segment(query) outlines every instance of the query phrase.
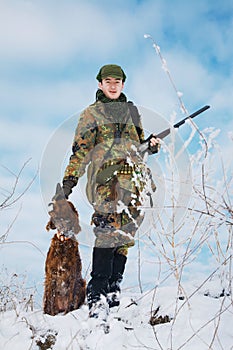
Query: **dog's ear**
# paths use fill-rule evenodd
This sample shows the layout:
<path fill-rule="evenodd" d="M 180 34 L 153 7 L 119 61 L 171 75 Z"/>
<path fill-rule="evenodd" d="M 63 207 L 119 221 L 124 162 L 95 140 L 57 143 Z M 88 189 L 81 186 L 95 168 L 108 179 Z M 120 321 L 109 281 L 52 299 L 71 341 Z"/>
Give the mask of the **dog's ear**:
<path fill-rule="evenodd" d="M 61 187 L 60 183 L 57 183 L 56 187 L 56 191 L 55 194 L 52 199 L 53 203 L 55 201 L 64 200 L 66 199 L 65 196 L 62 186 Z"/>

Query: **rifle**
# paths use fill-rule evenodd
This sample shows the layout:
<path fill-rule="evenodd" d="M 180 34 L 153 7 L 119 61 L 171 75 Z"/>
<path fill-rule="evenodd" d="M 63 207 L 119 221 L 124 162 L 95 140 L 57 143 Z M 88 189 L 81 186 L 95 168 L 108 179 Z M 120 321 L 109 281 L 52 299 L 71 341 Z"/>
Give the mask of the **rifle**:
<path fill-rule="evenodd" d="M 171 131 L 171 127 L 167 129 L 166 129 L 158 134 L 156 135 L 152 134 L 140 145 L 139 150 L 141 152 L 145 152 L 150 147 L 149 144 L 150 140 L 153 136 L 157 138 L 162 139 L 169 135 Z M 207 105 L 203 107 L 185 118 L 173 125 L 173 128 L 178 128 L 186 122 L 186 120 L 191 119 L 195 117 L 200 114 L 206 110 L 210 108 L 210 107 L 211 106 Z M 153 151 L 152 152 L 153 154 Z"/>

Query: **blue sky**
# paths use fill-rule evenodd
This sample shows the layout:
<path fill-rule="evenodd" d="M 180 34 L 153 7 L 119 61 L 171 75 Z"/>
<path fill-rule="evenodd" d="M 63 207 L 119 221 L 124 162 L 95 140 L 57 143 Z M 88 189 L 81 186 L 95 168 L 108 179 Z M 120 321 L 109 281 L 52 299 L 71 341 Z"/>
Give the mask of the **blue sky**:
<path fill-rule="evenodd" d="M 27 0 L 0 0 L 0 117 L 1 121 L 0 138 L 1 165 L 8 168 L 11 172 L 18 173 L 25 162 L 31 160 L 24 170 L 19 182 L 18 191 L 23 189 L 40 167 L 46 147 L 54 132 L 73 115 L 78 113 L 94 100 L 97 83 L 95 77 L 100 67 L 107 63 L 117 63 L 123 67 L 127 76 L 125 92 L 130 100 L 160 113 L 166 120 L 170 120 L 170 115 L 175 111 L 180 120 L 178 99 L 172 88 L 150 41 L 144 38 L 144 34 L 149 33 L 160 47 L 178 89 L 182 92 L 185 105 L 190 113 L 206 104 L 211 105 L 211 110 L 196 121 L 200 128 L 211 126 L 221 129 L 219 139 L 230 158 L 232 152 L 227 140 L 227 133 L 233 129 L 232 113 L 233 107 L 233 65 L 232 61 L 233 53 L 232 37 L 233 27 L 233 5 L 230 1 L 200 0 L 190 2 L 183 0 L 106 1 L 52 0 L 45 1 Z M 3 263 L 13 268 L 28 269 L 35 278 L 41 280 L 44 258 L 37 248 L 46 253 L 51 235 L 45 233 L 44 226 L 47 219 L 46 206 L 41 195 L 39 174 L 32 186 L 20 202 L 3 214 L 1 229 L 4 232 L 19 210 L 18 217 L 9 235 L 9 241 L 21 240 L 31 242 L 4 246 L 2 253 Z M 3 198 L 14 182 L 14 176 L 1 166 L 1 198 Z M 150 131 L 156 131 L 156 125 L 152 124 Z M 72 139 L 72 131 L 68 136 Z"/>

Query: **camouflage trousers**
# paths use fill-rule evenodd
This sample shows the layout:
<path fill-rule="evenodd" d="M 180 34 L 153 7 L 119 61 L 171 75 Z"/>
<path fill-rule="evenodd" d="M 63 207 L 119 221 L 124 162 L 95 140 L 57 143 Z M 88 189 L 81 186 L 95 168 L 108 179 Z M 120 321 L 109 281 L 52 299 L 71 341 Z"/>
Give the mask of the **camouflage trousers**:
<path fill-rule="evenodd" d="M 96 189 L 95 203 L 93 204 L 95 212 L 92 216 L 92 222 L 95 226 L 94 231 L 96 237 L 95 242 L 95 246 L 101 248 L 116 248 L 119 254 L 127 255 L 129 246 L 130 247 L 135 245 L 134 237 L 138 228 L 142 222 L 144 217 L 140 209 L 141 202 L 139 201 L 140 193 L 135 189 L 133 193 L 126 189 L 121 187 L 116 175 L 106 184 L 97 186 Z"/>

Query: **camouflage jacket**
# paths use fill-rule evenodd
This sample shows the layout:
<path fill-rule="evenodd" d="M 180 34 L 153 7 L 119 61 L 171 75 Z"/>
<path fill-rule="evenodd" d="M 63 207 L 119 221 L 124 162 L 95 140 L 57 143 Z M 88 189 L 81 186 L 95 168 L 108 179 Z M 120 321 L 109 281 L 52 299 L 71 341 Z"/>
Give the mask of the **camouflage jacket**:
<path fill-rule="evenodd" d="M 99 170 L 104 164 L 110 160 L 114 162 L 122 160 L 129 164 L 142 164 L 142 158 L 137 149 L 140 143 L 144 141 L 144 134 L 140 118 L 137 126 L 142 130 L 140 137 L 133 120 L 127 102 L 124 102 L 124 114 L 117 119 L 112 115 L 106 112 L 106 104 L 100 101 L 96 101 L 82 112 L 75 133 L 72 149 L 72 154 L 70 158 L 69 163 L 65 170 L 64 179 L 75 178 L 77 181 L 85 172 L 88 165 L 87 174 L 87 192 L 88 198 L 92 203 L 93 199 L 91 194 L 95 189 L 96 176 Z M 116 143 L 116 130 L 120 128 L 121 137 Z M 132 184 L 128 182 L 127 189 L 133 192 Z M 121 176 L 122 183 L 124 181 L 123 176 Z"/>

